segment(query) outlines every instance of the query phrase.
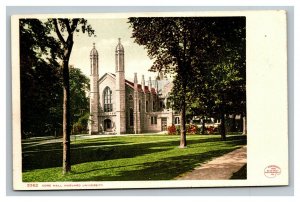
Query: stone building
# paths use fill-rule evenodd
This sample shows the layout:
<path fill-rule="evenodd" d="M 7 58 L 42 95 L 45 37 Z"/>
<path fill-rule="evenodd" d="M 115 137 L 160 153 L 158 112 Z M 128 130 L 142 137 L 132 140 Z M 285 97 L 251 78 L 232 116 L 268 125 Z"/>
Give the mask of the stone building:
<path fill-rule="evenodd" d="M 144 75 L 142 75 L 139 84 L 137 74 L 135 73 L 133 82 L 125 79 L 124 49 L 120 39 L 115 50 L 115 61 L 116 65 L 115 69 L 115 73 L 106 73 L 99 79 L 99 60 L 99 56 L 94 43 L 94 46 L 90 53 L 91 70 L 90 83 L 90 113 L 89 134 L 111 134 L 140 133 L 166 131 L 168 126 L 178 120 L 178 116 L 174 116 L 173 111 L 166 108 L 167 104 L 167 100 L 169 93 L 172 88 L 173 84 L 162 76 L 158 79 L 152 80 L 148 78 L 148 85 L 146 85 Z"/>

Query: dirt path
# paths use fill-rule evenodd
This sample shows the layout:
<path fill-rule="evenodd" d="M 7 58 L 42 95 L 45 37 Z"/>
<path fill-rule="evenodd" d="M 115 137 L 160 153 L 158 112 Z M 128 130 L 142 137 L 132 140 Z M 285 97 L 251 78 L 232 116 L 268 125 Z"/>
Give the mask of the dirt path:
<path fill-rule="evenodd" d="M 243 146 L 243 147 L 235 150 L 231 152 L 220 157 L 218 157 L 198 167 L 197 167 L 192 171 L 179 176 L 175 179 L 180 180 L 223 180 L 230 179 L 233 173 L 236 172 L 241 169 L 241 167 L 247 163 L 247 146 Z"/>

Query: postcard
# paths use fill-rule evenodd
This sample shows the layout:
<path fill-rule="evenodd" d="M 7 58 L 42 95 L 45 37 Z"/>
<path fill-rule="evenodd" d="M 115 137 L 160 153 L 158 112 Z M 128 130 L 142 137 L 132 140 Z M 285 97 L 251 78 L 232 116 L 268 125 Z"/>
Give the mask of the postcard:
<path fill-rule="evenodd" d="M 11 19 L 13 138 L 13 185 L 15 190 L 51 190 L 96 189 L 226 187 L 253 186 L 279 186 L 288 185 L 288 130 L 287 73 L 287 33 L 286 10 L 269 11 L 231 11 L 127 13 L 13 15 Z"/>

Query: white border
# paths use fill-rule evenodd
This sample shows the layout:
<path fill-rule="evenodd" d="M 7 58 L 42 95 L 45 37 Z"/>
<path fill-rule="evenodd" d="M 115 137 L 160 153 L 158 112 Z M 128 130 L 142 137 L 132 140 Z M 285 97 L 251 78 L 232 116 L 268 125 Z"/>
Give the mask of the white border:
<path fill-rule="evenodd" d="M 295 197 L 248 197 L 246 196 L 271 195 L 285 195 L 284 188 L 276 188 L 272 187 L 264 188 L 227 189 L 185 189 L 167 190 L 156 190 L 147 192 L 142 190 L 121 192 L 122 191 L 98 192 L 34 192 L 12 192 L 10 187 L 5 180 L 0 180 L 0 201 L 19 201 L 20 199 L 25 202 L 58 200 L 66 198 L 54 197 L 40 197 L 43 196 L 51 196 L 55 195 L 74 196 L 67 199 L 75 201 L 82 201 L 86 197 L 77 197 L 77 195 L 83 195 L 88 193 L 90 195 L 109 195 L 113 196 L 120 195 L 128 195 L 132 197 L 125 197 L 119 198 L 116 200 L 129 201 L 149 201 L 158 200 L 183 201 L 182 197 L 176 197 L 180 195 L 192 196 L 186 199 L 190 201 L 219 201 L 219 200 L 232 202 L 237 201 L 248 201 L 259 200 L 276 202 L 277 201 L 299 201 L 300 188 L 299 183 L 299 172 L 295 172 L 295 184 L 299 186 L 293 186 L 289 189 L 295 189 Z M 299 0 L 283 0 L 279 1 L 263 0 L 222 0 L 218 1 L 212 0 L 194 1 L 196 0 L 165 0 L 167 6 L 210 6 L 210 10 L 212 6 L 266 6 L 295 6 L 295 26 L 295 36 L 299 36 Z M 108 1 L 90 0 L 81 1 L 79 0 L 73 0 L 72 3 L 68 1 L 54 0 L 45 0 L 41 2 L 47 6 L 74 6 L 79 4 L 85 6 L 104 6 Z M 16 1 L 14 0 L 4 0 L 0 2 L 1 7 L 0 14 L 0 25 L 6 25 L 5 6 L 18 6 L 41 5 L 40 0 L 32 0 L 24 2 L 23 0 Z M 300 100 L 299 95 L 300 79 L 299 68 L 295 68 L 295 75 L 289 75 L 295 78 L 295 97 L 289 97 L 295 100 L 295 120 L 291 124 L 294 129 L 294 123 L 300 123 L 299 106 Z M 6 78 L 6 70 L 2 67 L 0 77 L 0 91 L 2 95 L 9 95 L 6 91 L 6 85 L 10 78 Z M 162 6 L 161 2 L 154 4 L 153 1 L 120 0 L 122 3 L 127 2 L 127 6 L 132 5 L 137 6 L 137 3 L 143 6 L 153 5 Z M 12 145 L 6 145 L 7 142 L 2 138 L 0 142 L 0 151 L 2 159 L 6 159 L 6 146 L 10 148 Z M 7 125 L 6 117 L 5 113 L 1 113 L 0 122 L 2 135 L 6 133 Z M 0 179 L 4 179 L 12 174 L 10 170 L 6 171 L 5 166 L 0 166 Z M 1 66 L 6 68 L 6 50 L 4 46 L 1 50 Z M 5 112 L 10 104 L 4 99 L 0 99 L 0 111 Z M 101 200 L 108 201 L 114 199 L 111 197 L 87 197 L 86 199 L 90 201 L 97 201 Z M 295 152 L 291 151 L 292 153 L 299 154 L 299 138 L 295 135 L 295 141 L 291 143 L 295 146 Z M 295 44 L 295 55 L 299 55 L 299 39 L 297 38 L 291 42 Z M 131 196 L 142 195 L 169 195 L 174 197 L 133 197 Z M 299 155 L 295 156 L 295 170 L 300 171 L 300 162 Z M 0 32 L 0 36 L 1 44 L 5 44 L 7 40 L 5 32 Z M 241 195 L 241 192 L 245 197 L 213 197 L 217 195 L 233 195 L 231 196 Z M 294 134 L 300 134 L 299 128 L 299 124 L 295 124 L 295 129 Z M 110 1 L 110 6 L 120 6 L 120 3 L 115 1 Z M 295 67 L 299 67 L 299 57 L 295 59 Z M 17 195 L 22 196 L 27 195 L 27 197 L 5 197 L 8 195 Z M 211 197 L 203 197 L 203 195 L 210 195 Z M 7 190 L 3 189 L 7 186 Z M 198 195 L 202 197 L 194 197 Z M 8 130 L 8 135 L 11 133 Z M 11 154 L 8 151 L 8 156 Z M 10 162 L 10 159 L 5 162 Z"/>
<path fill-rule="evenodd" d="M 288 150 L 287 109 L 287 49 L 286 20 L 284 11 L 229 11 L 207 12 L 184 12 L 176 13 L 172 12 L 164 13 L 130 13 L 130 16 L 236 16 L 246 16 L 247 36 L 247 99 L 248 123 L 248 180 L 220 180 L 200 181 L 196 180 L 190 181 L 150 181 L 136 182 L 132 181 L 120 182 L 96 182 L 102 186 L 96 188 L 104 189 L 119 188 L 152 188 L 175 187 L 213 187 L 236 186 L 247 186 L 288 185 Z M 18 115 L 19 109 L 18 101 L 18 96 L 13 97 L 14 133 L 14 159 L 17 155 L 18 164 L 14 164 L 14 170 L 16 174 L 14 180 L 14 189 L 27 189 L 26 184 L 20 182 L 20 140 L 19 126 L 16 120 L 20 120 Z M 109 14 L 80 14 L 22 15 L 22 17 L 36 17 L 40 16 L 45 17 L 79 17 L 92 18 L 96 17 L 109 18 L 119 18 L 128 17 L 128 13 L 113 13 Z M 14 77 L 19 75 L 16 69 L 18 69 L 18 35 L 13 35 L 12 53 L 13 79 L 13 95 L 19 95 L 18 83 Z M 269 179 L 264 176 L 264 168 L 270 165 L 278 165 L 281 169 L 281 175 L 275 178 Z M 18 33 L 18 22 L 16 19 L 21 16 L 14 16 L 12 22 L 12 33 Z M 40 183 L 38 190 L 43 189 L 41 185 L 45 183 Z M 59 189 L 68 189 L 68 187 L 63 187 Z M 71 184 L 69 182 L 60 184 Z M 80 184 L 85 185 L 86 181 Z M 276 116 L 272 115 L 276 112 Z"/>

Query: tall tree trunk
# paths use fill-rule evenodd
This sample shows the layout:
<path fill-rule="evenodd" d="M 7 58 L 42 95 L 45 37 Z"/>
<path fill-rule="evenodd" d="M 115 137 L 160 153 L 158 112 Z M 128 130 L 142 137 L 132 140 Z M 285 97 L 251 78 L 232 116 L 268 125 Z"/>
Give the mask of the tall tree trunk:
<path fill-rule="evenodd" d="M 182 87 L 182 94 L 181 113 L 181 120 L 180 143 L 179 148 L 185 148 L 187 144 L 186 139 L 186 124 L 185 126 L 186 120 L 186 99 L 187 77 L 190 65 L 190 62 L 188 62 L 186 57 L 187 51 L 186 52 L 187 46 L 187 38 L 186 33 L 187 32 L 183 31 L 183 63 L 180 62 L 180 57 L 177 58 L 180 71 L 179 71 L 181 79 Z"/>
<path fill-rule="evenodd" d="M 184 99 L 182 106 L 180 114 L 181 118 L 180 127 L 181 131 L 180 132 L 180 143 L 179 148 L 185 148 L 187 144 L 186 143 L 186 124 L 185 126 L 186 119 L 185 114 L 186 116 L 186 104 Z"/>
<path fill-rule="evenodd" d="M 63 63 L 63 174 L 65 174 L 71 171 L 70 151 L 70 137 L 71 133 L 70 128 L 70 94 L 69 75 L 69 68 L 68 63 L 69 63 L 68 59 L 65 59 Z"/>
<path fill-rule="evenodd" d="M 73 39 L 74 30 L 75 31 L 79 21 L 79 18 L 72 19 L 71 22 L 65 18 L 59 20 L 65 25 L 64 29 L 59 29 L 58 23 L 58 19 L 53 18 L 53 22 L 55 31 L 58 37 L 64 48 L 63 59 L 63 175 L 71 171 L 70 148 L 71 123 L 70 116 L 70 96 L 69 73 L 69 62 L 70 56 L 74 42 Z M 66 28 L 68 35 L 66 41 L 61 32 Z"/>

